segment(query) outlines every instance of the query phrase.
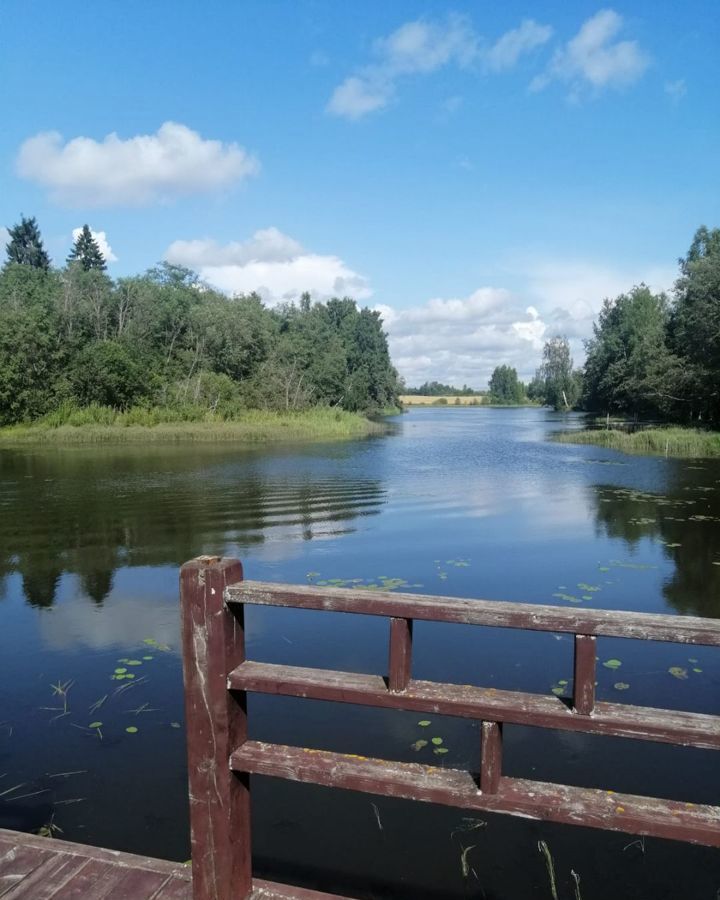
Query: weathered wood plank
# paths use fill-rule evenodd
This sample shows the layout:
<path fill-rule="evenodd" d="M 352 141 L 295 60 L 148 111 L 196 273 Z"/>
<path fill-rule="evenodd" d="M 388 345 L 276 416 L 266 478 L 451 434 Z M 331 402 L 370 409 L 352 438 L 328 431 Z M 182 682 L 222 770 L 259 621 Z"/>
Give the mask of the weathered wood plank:
<path fill-rule="evenodd" d="M 571 609 L 557 606 L 482 600 L 471 600 L 448 597 L 358 590 L 354 589 L 280 584 L 246 581 L 225 590 L 228 603 L 291 607 L 381 616 L 576 634 L 642 639 L 701 645 L 720 646 L 720 620 L 698 617 L 587 609 Z"/>
<path fill-rule="evenodd" d="M 231 766 L 239 771 L 338 788 L 457 807 L 470 810 L 501 813 L 568 824 L 580 825 L 720 847 L 720 808 L 585 788 L 551 784 L 516 778 L 502 778 L 496 793 L 482 793 L 469 772 L 410 763 L 402 763 L 309 749 L 247 741 L 231 755 Z"/>
<path fill-rule="evenodd" d="M 502 775 L 502 725 L 495 722 L 481 722 L 481 743 L 479 787 L 483 793 L 496 793 L 498 789 Z"/>
<path fill-rule="evenodd" d="M 231 612 L 224 604 L 224 590 L 242 580 L 243 573 L 240 561 L 213 557 L 202 557 L 183 565 L 180 574 L 184 676 L 190 804 L 193 891 L 195 900 L 237 900 L 246 896 L 251 888 L 250 806 L 248 776 L 235 776 L 228 768 L 227 761 L 231 750 L 245 740 L 247 727 L 245 696 L 232 696 L 226 689 L 226 673 L 243 662 L 245 656 L 243 610 L 237 607 Z"/>
<path fill-rule="evenodd" d="M 121 897 L 118 888 L 119 884 L 127 870 L 116 864 L 100 860 L 87 859 L 63 885 L 59 887 L 51 894 L 52 900 L 104 900 L 108 897 Z M 151 896 L 151 892 L 147 890 L 144 894 L 137 892 L 131 896 Z M 149 873 L 155 877 L 165 880 L 166 876 L 153 873 Z"/>
<path fill-rule="evenodd" d="M 53 855 L 50 852 L 20 845 L 9 837 L 6 832 L 0 832 L 0 897 L 5 897 L 9 891 L 19 884 L 29 875 Z"/>
<path fill-rule="evenodd" d="M 383 678 L 378 676 L 246 661 L 228 675 L 228 686 L 232 689 L 447 715 L 513 724 L 551 728 L 620 737 L 630 737 L 705 749 L 720 749 L 720 717 L 686 712 L 603 702 L 596 702 L 592 715 L 578 715 L 559 698 L 554 696 L 461 685 L 412 680 L 405 691 L 398 693 L 388 691 Z"/>
<path fill-rule="evenodd" d="M 150 900 L 192 900 L 192 890 L 189 870 L 186 877 L 175 875 L 169 877 L 158 891 L 151 896 Z"/>
<path fill-rule="evenodd" d="M 4 854 L 6 847 L 30 852 L 33 858 L 37 855 L 41 860 L 47 856 L 62 853 L 111 862 L 123 866 L 134 868 L 138 867 L 183 878 L 190 880 L 190 870 L 180 863 L 67 841 L 60 839 L 43 837 L 33 834 L 4 829 L 0 829 L 0 859 Z"/>
<path fill-rule="evenodd" d="M 76 855 L 61 853 L 56 853 L 46 860 L 14 888 L 5 894 L 5 900 L 17 900 L 21 898 L 29 900 L 53 900 L 58 890 L 81 869 L 88 863 L 85 858 Z"/>
<path fill-rule="evenodd" d="M 575 712 L 580 715 L 588 715 L 592 713 L 595 705 L 596 653 L 596 637 L 587 635 L 576 635 L 574 645 L 574 669 L 573 700 Z"/>
<path fill-rule="evenodd" d="M 411 677 L 412 657 L 412 638 L 413 624 L 411 619 L 391 618 L 390 623 L 389 668 L 389 689 L 396 692 L 405 690 Z"/>

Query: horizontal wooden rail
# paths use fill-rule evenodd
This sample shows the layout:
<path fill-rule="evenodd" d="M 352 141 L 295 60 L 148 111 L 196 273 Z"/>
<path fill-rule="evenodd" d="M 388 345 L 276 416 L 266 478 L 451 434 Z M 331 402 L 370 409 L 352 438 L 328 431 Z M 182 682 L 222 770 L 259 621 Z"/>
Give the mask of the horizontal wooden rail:
<path fill-rule="evenodd" d="M 720 621 L 705 618 L 591 609 L 576 610 L 558 606 L 483 600 L 350 589 L 244 581 L 227 588 L 225 595 L 227 603 L 300 608 L 398 618 L 593 636 L 603 636 L 711 646 L 720 646 Z"/>
<path fill-rule="evenodd" d="M 592 715 L 578 715 L 557 696 L 416 680 L 410 680 L 404 692 L 389 692 L 385 679 L 379 676 L 246 661 L 229 673 L 228 688 L 232 690 L 272 694 L 445 715 L 481 720 L 655 741 L 705 749 L 720 749 L 720 717 L 679 711 L 602 702 L 596 703 Z"/>
<path fill-rule="evenodd" d="M 264 895 L 252 875 L 250 836 L 250 782 L 256 774 L 458 807 L 666 838 L 720 847 L 720 808 L 503 776 L 503 737 L 505 726 L 526 726 L 653 741 L 707 750 L 720 750 L 720 716 L 597 701 L 597 637 L 610 637 L 720 647 L 720 622 L 710 619 L 324 587 L 243 582 L 240 562 L 205 556 L 182 567 L 181 582 L 195 900 L 254 900 Z M 473 719 L 481 726 L 474 772 L 248 741 L 247 694 L 251 692 L 304 698 Z M 412 677 L 413 632 L 415 620 L 572 634 L 574 647 L 572 700 L 552 695 L 419 680 Z M 248 604 L 381 616 L 389 619 L 387 677 L 256 662 L 245 659 L 244 610 Z M 326 895 L 291 886 L 267 884 L 268 898 L 320 899 Z"/>
<path fill-rule="evenodd" d="M 618 793 L 609 791 L 552 784 L 516 778 L 501 777 L 496 792 L 482 793 L 470 772 L 411 763 L 404 763 L 253 741 L 247 741 L 232 754 L 230 762 L 234 771 L 400 798 L 424 801 L 476 811 L 495 812 L 562 823 L 589 826 L 662 838 L 679 839 L 720 848 L 720 808 Z"/>

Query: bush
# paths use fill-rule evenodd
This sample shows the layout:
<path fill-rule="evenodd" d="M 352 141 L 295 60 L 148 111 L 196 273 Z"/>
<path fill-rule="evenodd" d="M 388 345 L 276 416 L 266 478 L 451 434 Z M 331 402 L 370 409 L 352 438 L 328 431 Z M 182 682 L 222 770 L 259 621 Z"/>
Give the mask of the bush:
<path fill-rule="evenodd" d="M 146 380 L 143 368 L 127 345 L 117 341 L 102 341 L 90 344 L 79 354 L 71 376 L 71 387 L 74 400 L 81 406 L 104 406 L 116 409 L 126 409 L 143 397 L 146 392 Z"/>

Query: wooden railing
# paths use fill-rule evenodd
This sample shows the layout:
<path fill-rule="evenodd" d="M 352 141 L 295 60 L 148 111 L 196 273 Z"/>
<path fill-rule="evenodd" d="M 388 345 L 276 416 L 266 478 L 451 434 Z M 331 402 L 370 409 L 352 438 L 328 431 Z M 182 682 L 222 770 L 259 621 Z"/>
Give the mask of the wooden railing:
<path fill-rule="evenodd" d="M 238 900 L 242 898 L 330 898 L 327 894 L 253 879 L 250 833 L 250 775 L 264 775 L 377 794 L 678 840 L 720 847 L 720 807 L 701 805 L 509 777 L 502 774 L 502 732 L 504 723 L 640 739 L 713 750 L 720 749 L 720 716 L 596 701 L 596 637 L 605 636 L 720 647 L 720 622 L 711 619 L 548 606 L 243 581 L 242 566 L 238 560 L 202 557 L 184 565 L 181 572 L 184 667 L 187 722 L 194 900 Z M 477 773 L 265 743 L 247 739 L 247 692 L 257 692 L 471 718 L 482 722 Z M 412 639 L 414 619 L 572 634 L 575 648 L 572 704 L 555 696 L 412 679 Z M 244 606 L 250 604 L 382 616 L 390 619 L 388 677 L 252 662 L 244 656 Z"/>

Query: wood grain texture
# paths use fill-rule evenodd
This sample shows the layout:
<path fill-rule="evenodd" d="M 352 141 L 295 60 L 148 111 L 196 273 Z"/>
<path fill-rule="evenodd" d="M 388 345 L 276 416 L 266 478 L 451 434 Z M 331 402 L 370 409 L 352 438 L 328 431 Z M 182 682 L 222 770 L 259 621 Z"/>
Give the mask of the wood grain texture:
<path fill-rule="evenodd" d="M 574 645 L 574 669 L 573 700 L 575 712 L 580 715 L 589 715 L 593 712 L 595 704 L 596 656 L 596 637 L 587 635 L 576 635 Z"/>
<path fill-rule="evenodd" d="M 384 679 L 378 676 L 246 661 L 228 675 L 228 686 L 235 690 L 274 694 L 428 713 L 613 736 L 637 738 L 705 749 L 720 749 L 720 717 L 686 712 L 603 702 L 596 703 L 592 715 L 578 715 L 560 698 L 550 694 L 545 695 L 445 683 L 411 680 L 403 693 L 388 692 Z"/>
<path fill-rule="evenodd" d="M 248 741 L 231 756 L 231 765 L 239 771 L 338 788 L 457 807 L 475 811 L 496 812 L 536 819 L 677 840 L 720 848 L 720 808 L 585 788 L 552 784 L 516 778 L 502 778 L 495 794 L 479 791 L 475 778 L 469 772 L 411 763 L 405 763 L 252 741 Z"/>
<path fill-rule="evenodd" d="M 213 557 L 202 557 L 183 565 L 180 575 L 184 675 L 194 900 L 241 900 L 251 891 L 251 859 L 249 785 L 247 776 L 235 776 L 228 768 L 230 750 L 245 741 L 247 727 L 245 698 L 242 692 L 231 696 L 226 687 L 227 673 L 245 659 L 243 609 L 228 610 L 224 602 L 224 590 L 242 580 L 243 573 L 240 561 Z"/>
<path fill-rule="evenodd" d="M 390 690 L 396 692 L 404 691 L 407 687 L 411 677 L 412 657 L 412 642 L 413 624 L 411 619 L 390 618 L 389 671 L 388 681 Z"/>
<path fill-rule="evenodd" d="M 556 606 L 384 592 L 339 588 L 278 584 L 247 581 L 226 589 L 228 603 L 291 607 L 381 616 L 576 634 L 655 640 L 686 644 L 720 646 L 720 620 L 706 618 L 592 609 L 572 609 Z"/>

